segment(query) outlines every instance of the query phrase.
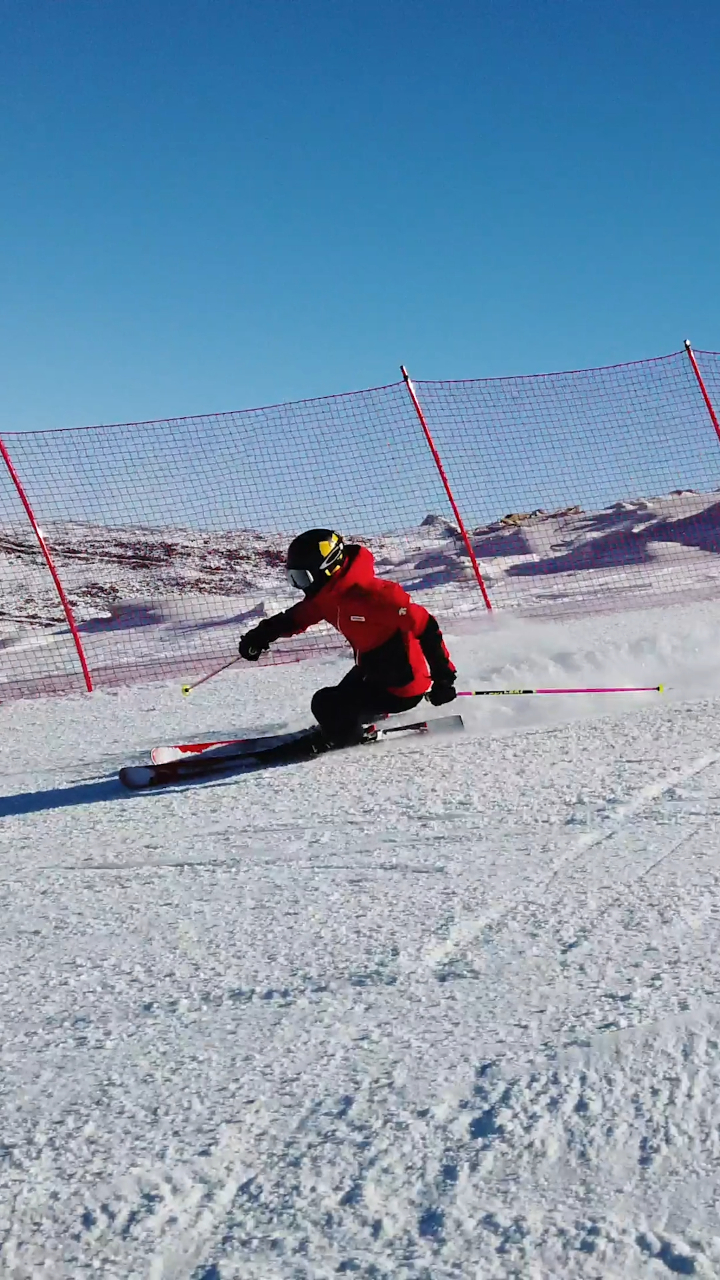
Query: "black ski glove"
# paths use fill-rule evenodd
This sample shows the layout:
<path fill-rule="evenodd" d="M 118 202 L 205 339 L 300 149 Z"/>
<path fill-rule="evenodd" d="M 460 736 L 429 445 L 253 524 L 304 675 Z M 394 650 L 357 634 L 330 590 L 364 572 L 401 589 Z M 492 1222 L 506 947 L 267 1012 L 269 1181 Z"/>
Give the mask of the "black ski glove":
<path fill-rule="evenodd" d="M 241 637 L 238 647 L 239 654 L 244 659 L 250 661 L 257 661 L 263 651 L 269 650 L 270 644 L 264 627 L 261 623 Z"/>
<path fill-rule="evenodd" d="M 433 684 L 429 692 L 425 695 L 428 701 L 435 706 L 440 706 L 448 703 L 454 700 L 457 696 L 454 684 L 454 680 L 436 680 Z"/>

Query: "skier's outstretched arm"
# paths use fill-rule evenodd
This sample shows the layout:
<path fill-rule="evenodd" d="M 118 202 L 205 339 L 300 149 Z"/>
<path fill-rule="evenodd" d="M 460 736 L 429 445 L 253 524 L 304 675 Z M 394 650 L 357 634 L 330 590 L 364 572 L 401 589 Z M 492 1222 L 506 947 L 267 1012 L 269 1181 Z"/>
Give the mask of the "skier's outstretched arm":
<path fill-rule="evenodd" d="M 320 616 L 316 610 L 312 600 L 303 600 L 285 611 L 263 620 L 241 637 L 238 647 L 240 656 L 249 661 L 257 661 L 263 652 L 269 649 L 271 644 L 278 639 L 302 633 L 319 620 Z"/>

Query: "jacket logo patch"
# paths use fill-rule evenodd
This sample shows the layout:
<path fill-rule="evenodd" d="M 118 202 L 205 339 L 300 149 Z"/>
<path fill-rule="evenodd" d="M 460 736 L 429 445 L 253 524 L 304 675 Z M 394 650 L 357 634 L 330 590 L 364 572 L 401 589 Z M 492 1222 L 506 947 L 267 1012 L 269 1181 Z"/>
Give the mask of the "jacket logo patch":
<path fill-rule="evenodd" d="M 366 621 L 365 617 L 357 615 L 350 615 L 350 622 L 364 622 Z"/>
<path fill-rule="evenodd" d="M 400 616 L 406 615 L 407 613 L 407 608 L 405 607 L 401 607 L 403 608 L 399 608 L 398 612 Z"/>

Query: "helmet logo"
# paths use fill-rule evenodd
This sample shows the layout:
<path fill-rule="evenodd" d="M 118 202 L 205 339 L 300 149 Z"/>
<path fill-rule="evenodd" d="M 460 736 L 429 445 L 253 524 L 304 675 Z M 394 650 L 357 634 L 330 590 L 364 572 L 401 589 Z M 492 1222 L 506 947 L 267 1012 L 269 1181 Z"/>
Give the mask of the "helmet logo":
<path fill-rule="evenodd" d="M 323 539 L 319 541 L 318 546 L 319 551 L 323 558 L 319 567 L 320 571 L 329 577 L 341 568 L 343 557 L 343 544 L 338 535 L 333 533 L 329 539 Z"/>

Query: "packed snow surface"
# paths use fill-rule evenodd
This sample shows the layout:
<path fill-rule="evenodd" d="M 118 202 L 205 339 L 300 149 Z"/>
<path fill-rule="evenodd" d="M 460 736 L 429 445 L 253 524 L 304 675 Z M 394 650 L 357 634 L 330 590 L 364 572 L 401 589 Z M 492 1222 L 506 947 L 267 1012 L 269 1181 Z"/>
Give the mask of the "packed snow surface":
<path fill-rule="evenodd" d="M 107 1280 L 319 1280 L 345 1274 L 381 1280 L 720 1277 L 720 655 L 717 648 L 720 605 L 700 605 L 557 623 L 492 619 L 476 635 L 448 636 L 463 688 L 667 683 L 667 694 L 463 699 L 464 736 L 389 741 L 262 773 L 139 795 L 123 793 L 115 778 L 119 764 L 143 760 L 152 744 L 305 724 L 310 692 L 347 669 L 343 659 L 229 673 L 183 701 L 177 683 L 1 705 L 2 1125 L 0 1129 L 0 1274 L 10 1280 L 99 1276 Z"/>

